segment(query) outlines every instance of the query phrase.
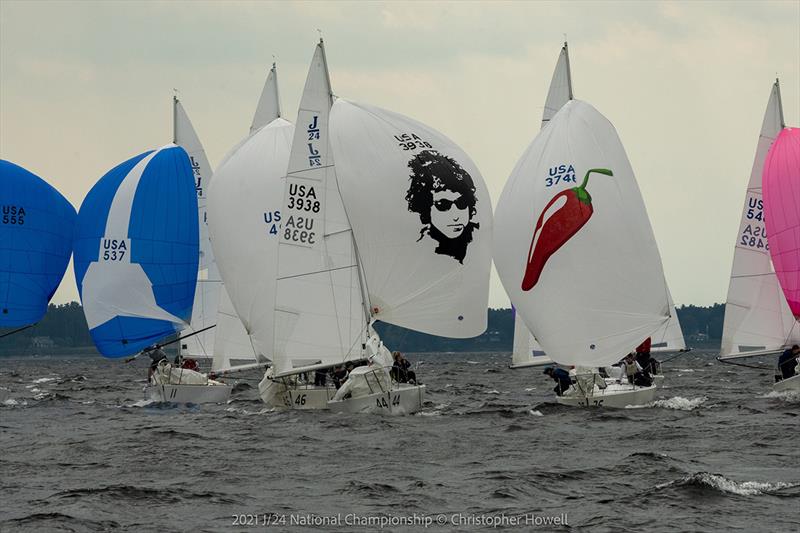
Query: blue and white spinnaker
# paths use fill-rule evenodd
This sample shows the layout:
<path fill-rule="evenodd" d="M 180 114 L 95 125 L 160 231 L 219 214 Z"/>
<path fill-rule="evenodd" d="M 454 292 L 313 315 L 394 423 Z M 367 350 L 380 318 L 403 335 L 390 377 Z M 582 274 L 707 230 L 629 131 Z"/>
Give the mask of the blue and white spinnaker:
<path fill-rule="evenodd" d="M 19 166 L 4 160 L 0 160 L 0 327 L 18 327 L 31 325 L 41 320 L 47 310 L 47 305 L 58 287 L 66 270 L 72 250 L 72 238 L 76 215 L 74 207 L 54 188 L 36 175 Z"/>
<path fill-rule="evenodd" d="M 117 166 L 100 179 L 86 197 L 80 209 L 75 237 L 75 276 L 91 335 L 99 351 L 107 357 L 121 357 L 133 354 L 186 327 L 191 316 L 197 279 L 199 236 L 197 217 L 197 198 L 190 161 L 184 149 L 171 144 L 159 149 L 141 154 Z"/>

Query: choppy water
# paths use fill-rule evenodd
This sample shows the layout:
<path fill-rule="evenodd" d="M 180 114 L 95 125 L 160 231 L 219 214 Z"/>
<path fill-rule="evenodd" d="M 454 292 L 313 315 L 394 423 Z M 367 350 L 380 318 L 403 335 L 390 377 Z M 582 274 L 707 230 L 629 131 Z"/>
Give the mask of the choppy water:
<path fill-rule="evenodd" d="M 144 361 L 129 365 L 95 358 L 0 359 L 0 531 L 157 531 L 310 530 L 322 521 L 332 530 L 379 530 L 379 518 L 394 519 L 384 530 L 399 531 L 422 529 L 428 519 L 432 530 L 477 530 L 469 521 L 506 520 L 499 529 L 553 531 L 793 531 L 800 530 L 800 457 L 798 450 L 800 396 L 769 394 L 772 373 L 720 365 L 708 354 L 692 353 L 665 365 L 667 380 L 654 405 L 622 410 L 582 410 L 552 404 L 550 382 L 536 370 L 508 370 L 508 354 L 443 354 L 419 356 L 418 374 L 428 386 L 428 405 L 419 415 L 393 418 L 313 412 L 272 412 L 258 401 L 254 382 L 241 382 L 228 406 L 148 406 L 142 399 Z M 565 515 L 569 526 L 541 525 L 541 519 Z M 260 528 L 266 514 L 274 525 Z M 528 520 L 515 527 L 509 517 Z"/>

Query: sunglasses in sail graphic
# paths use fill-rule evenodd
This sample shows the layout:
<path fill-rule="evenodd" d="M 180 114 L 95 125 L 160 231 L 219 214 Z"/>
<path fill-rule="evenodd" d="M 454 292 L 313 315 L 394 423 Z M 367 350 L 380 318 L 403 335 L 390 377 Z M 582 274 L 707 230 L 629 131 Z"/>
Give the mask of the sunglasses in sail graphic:
<path fill-rule="evenodd" d="M 606 169 L 594 168 L 587 171 L 580 186 L 564 190 L 556 194 L 545 206 L 536 223 L 527 259 L 527 263 L 521 285 L 522 291 L 529 291 L 537 284 L 547 262 L 551 256 L 555 253 L 586 224 L 593 214 L 592 198 L 586 188 L 590 174 L 597 173 L 613 177 L 613 171 Z"/>

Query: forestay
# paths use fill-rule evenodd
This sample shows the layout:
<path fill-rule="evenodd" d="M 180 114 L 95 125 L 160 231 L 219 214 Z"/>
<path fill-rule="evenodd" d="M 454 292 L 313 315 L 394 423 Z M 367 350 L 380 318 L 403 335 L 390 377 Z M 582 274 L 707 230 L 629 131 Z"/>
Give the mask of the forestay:
<path fill-rule="evenodd" d="M 227 295 L 252 342 L 251 352 L 235 352 L 239 357 L 255 351 L 255 357 L 261 360 L 272 357 L 273 348 L 275 291 L 279 234 L 285 177 L 294 126 L 279 117 L 249 137 L 229 154 L 218 167 L 209 194 L 209 228 L 217 262 Z M 237 340 L 235 345 L 216 345 L 215 351 L 234 355 L 233 346 L 245 347 L 245 343 Z M 219 316 L 217 330 L 222 326 Z"/>
<path fill-rule="evenodd" d="M 180 147 L 168 145 L 158 150 L 144 153 L 117 166 L 100 179 L 87 195 L 80 209 L 75 236 L 74 266 L 76 279 L 90 333 L 99 351 L 110 358 L 134 354 L 184 327 L 190 318 L 197 279 L 199 251 L 196 196 L 192 168 L 186 152 Z"/>
<path fill-rule="evenodd" d="M 362 357 L 362 344 L 366 342 L 368 320 L 352 232 L 338 188 L 328 128 L 332 96 L 323 45 L 321 41 L 316 47 L 301 100 L 291 149 L 282 205 L 275 306 L 275 335 L 273 361 L 276 376 L 294 373 L 306 368 L 331 365 L 346 360 Z"/>
<path fill-rule="evenodd" d="M 765 220 L 769 244 L 769 250 L 776 274 L 787 302 L 796 320 L 800 320 L 800 128 L 785 128 L 780 133 L 770 149 L 766 159 L 763 173 L 764 205 Z"/>
<path fill-rule="evenodd" d="M 76 214 L 74 207 L 54 188 L 42 179 L 25 169 L 8 161 L 0 160 L 0 256 L 0 327 L 19 327 L 34 324 L 43 318 L 50 300 L 61 282 L 72 253 L 72 243 Z"/>
<path fill-rule="evenodd" d="M 561 364 L 602 366 L 614 363 L 665 324 L 669 318 L 669 304 L 661 260 L 640 192 L 625 152 L 612 124 L 587 103 L 573 99 L 564 106 L 534 140 L 516 166 L 503 191 L 495 216 L 495 260 L 500 277 L 514 305 L 551 359 Z"/>
<path fill-rule="evenodd" d="M 763 207 L 762 190 L 762 175 L 765 159 L 772 143 L 784 126 L 779 86 L 777 80 L 772 89 L 762 124 L 754 162 L 747 188 L 743 210 L 735 247 L 730 281 L 726 303 L 721 352 L 721 359 L 744 357 L 781 350 L 787 343 L 800 341 L 800 334 L 773 269 L 769 253 Z"/>
<path fill-rule="evenodd" d="M 336 99 L 331 114 L 331 140 L 336 159 L 336 170 L 343 200 L 352 225 L 369 296 L 371 316 L 375 319 L 429 334 L 459 338 L 476 336 L 486 330 L 491 246 L 492 213 L 490 197 L 481 174 L 470 158 L 446 136 L 415 120 L 377 107 Z"/>
<path fill-rule="evenodd" d="M 197 197 L 199 237 L 199 261 L 193 311 L 189 327 L 180 334 L 189 335 L 198 331 L 205 330 L 200 333 L 194 334 L 182 341 L 180 347 L 182 355 L 203 358 L 211 358 L 214 344 L 215 328 L 209 328 L 216 324 L 218 303 L 222 283 L 218 272 L 210 242 L 207 221 L 207 192 L 212 180 L 212 171 L 203 147 L 184 108 L 178 99 L 174 97 L 174 143 L 185 150 L 189 158 Z"/>

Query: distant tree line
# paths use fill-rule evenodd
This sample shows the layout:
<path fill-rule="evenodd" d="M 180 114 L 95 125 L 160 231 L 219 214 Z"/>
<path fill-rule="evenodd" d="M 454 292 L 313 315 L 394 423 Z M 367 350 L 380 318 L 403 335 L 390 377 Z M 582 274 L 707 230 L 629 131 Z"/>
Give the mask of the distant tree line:
<path fill-rule="evenodd" d="M 375 327 L 388 347 L 407 352 L 456 352 L 479 351 L 511 351 L 513 340 L 514 321 L 511 309 L 488 309 L 488 329 L 480 336 L 467 339 L 451 339 L 425 334 L 388 324 L 378 322 Z M 0 340 L 0 353 L 46 353 L 51 349 L 90 347 L 92 343 L 81 305 L 77 301 L 61 305 L 50 305 L 44 319 L 33 327 Z M 698 340 L 703 341 L 703 335 L 708 335 L 708 342 L 718 342 L 721 337 L 724 309 L 724 304 L 716 304 L 710 307 L 682 306 L 677 311 L 688 344 Z M 12 329 L 0 329 L 0 335 Z"/>

